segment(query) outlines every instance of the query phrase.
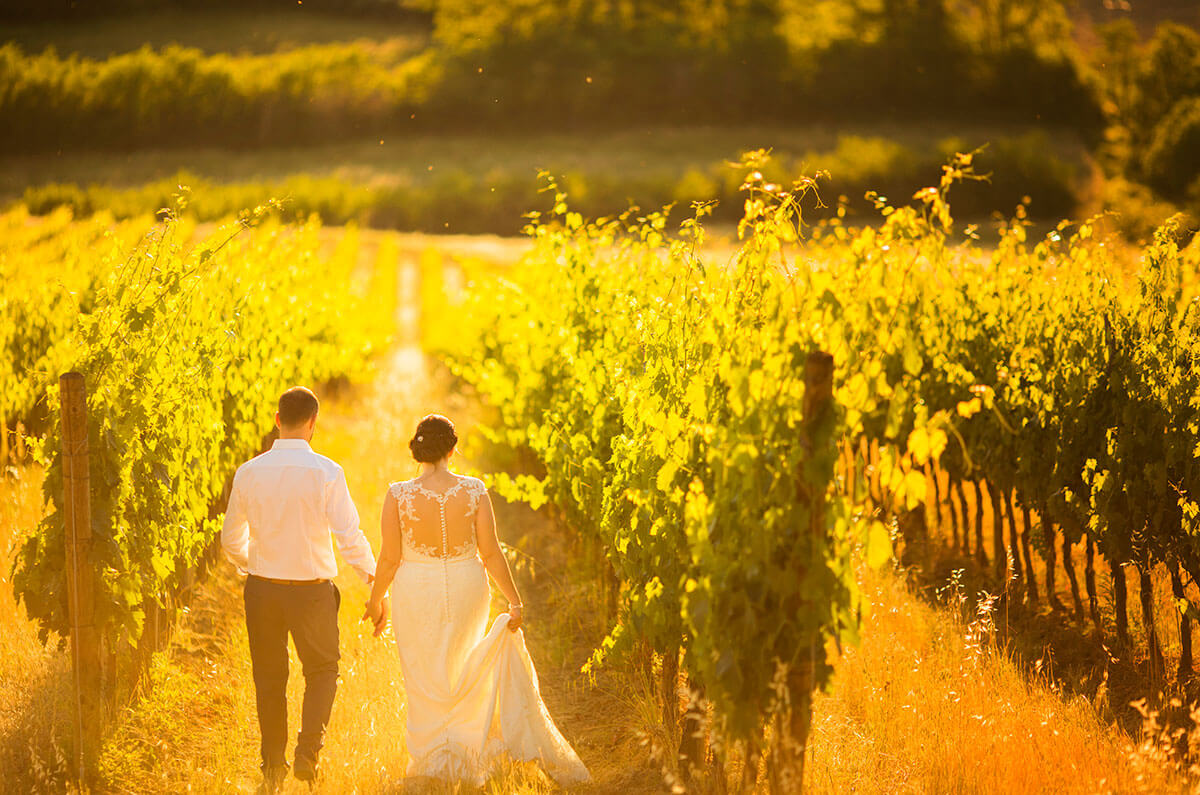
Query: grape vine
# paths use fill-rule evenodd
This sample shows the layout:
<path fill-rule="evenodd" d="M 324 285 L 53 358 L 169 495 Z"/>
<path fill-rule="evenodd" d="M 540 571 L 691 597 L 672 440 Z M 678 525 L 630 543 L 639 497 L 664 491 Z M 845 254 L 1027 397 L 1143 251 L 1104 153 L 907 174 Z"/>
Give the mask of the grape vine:
<path fill-rule="evenodd" d="M 841 217 L 804 229 L 799 208 L 811 182 L 780 188 L 751 173 L 737 250 L 726 262 L 704 247 L 703 207 L 670 235 L 665 212 L 586 222 L 559 195 L 553 212 L 530 225 L 534 249 L 519 265 L 490 280 L 478 278 L 471 314 L 483 330 L 473 345 L 460 340 L 446 351 L 452 368 L 495 408 L 492 441 L 534 454 L 542 480 L 496 479 L 509 496 L 553 500 L 571 527 L 601 547 L 620 594 L 612 630 L 591 663 L 644 642 L 668 658 L 679 649 L 688 679 L 715 709 L 717 734 L 754 747 L 781 708 L 779 675 L 809 654 L 816 662 L 813 684 L 826 682 L 826 641 L 853 640 L 861 608 L 852 567 L 857 555 L 878 566 L 890 558 L 892 535 L 882 520 L 925 503 L 931 474 L 943 473 L 950 492 L 933 496 L 952 502 L 955 542 L 986 564 L 981 502 L 989 498 L 995 520 L 990 543 L 998 588 L 1016 577 L 1030 603 L 1040 599 L 1031 555 L 1043 555 L 1054 573 L 1059 532 L 1076 608 L 1083 612 L 1070 548 L 1084 540 L 1091 616 L 1097 619 L 1094 551 L 1108 560 L 1118 589 L 1118 634 L 1127 639 L 1121 596 L 1125 564 L 1147 579 L 1154 564 L 1168 565 L 1182 616 L 1196 614 L 1181 575 L 1200 583 L 1200 550 L 1196 546 L 1200 404 L 1197 291 L 1200 250 L 1177 248 L 1179 230 L 1169 223 L 1135 264 L 1095 234 L 1095 222 L 1064 223 L 1034 241 L 1022 206 L 1000 228 L 996 245 L 982 246 L 973 227 L 956 227 L 948 203 L 955 184 L 974 177 L 971 155 L 960 155 L 944 169 L 943 180 L 900 207 L 876 196 L 879 224 L 853 229 Z M 801 446 L 804 354 L 820 349 L 833 356 L 836 411 L 812 448 Z M 823 533 L 805 532 L 807 503 L 796 494 L 797 472 L 808 489 L 824 490 L 829 507 Z M 968 523 L 966 490 L 976 495 L 975 526 Z M 1143 601 L 1143 617 L 1153 626 L 1152 607 Z M 1190 670 L 1190 644 L 1179 670 Z"/>
<path fill-rule="evenodd" d="M 23 246 L 11 242 L 7 266 L 32 287 L 48 262 L 61 262 L 65 284 L 17 296 L 27 306 L 42 307 L 55 332 L 32 334 L 22 325 L 14 336 L 36 364 L 21 373 L 34 393 L 45 393 L 50 423 L 41 454 L 47 467 L 45 492 L 52 509 L 38 530 L 26 539 L 15 561 L 13 587 L 45 632 L 67 633 L 62 482 L 56 384 L 58 371 L 79 370 L 87 378 L 97 619 L 110 649 L 129 648 L 139 640 L 148 609 L 166 604 L 193 581 L 197 567 L 212 548 L 226 487 L 237 465 L 259 450 L 272 425 L 274 400 L 287 385 L 361 376 L 391 327 L 376 314 L 390 311 L 390 300 L 365 301 L 377 278 L 360 272 L 353 229 L 326 255 L 319 223 L 290 227 L 267 222 L 250 231 L 253 215 L 195 242 L 191 231 L 174 219 L 138 228 L 144 234 L 129 247 L 123 238 L 92 246 L 105 218 L 74 224 L 60 217 L 29 235 Z M 23 315 L 0 313 L 4 326 L 21 322 Z M 394 274 L 378 277 L 394 285 Z"/>

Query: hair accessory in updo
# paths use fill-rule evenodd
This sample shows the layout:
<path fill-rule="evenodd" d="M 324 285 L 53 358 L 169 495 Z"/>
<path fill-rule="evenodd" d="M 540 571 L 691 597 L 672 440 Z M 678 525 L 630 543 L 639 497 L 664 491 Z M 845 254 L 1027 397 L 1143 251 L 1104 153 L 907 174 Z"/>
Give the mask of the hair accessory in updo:
<path fill-rule="evenodd" d="M 416 461 L 424 463 L 433 463 L 441 460 L 453 451 L 459 440 L 453 424 L 449 419 L 441 415 L 431 414 L 421 420 L 409 445 L 411 451 Z"/>

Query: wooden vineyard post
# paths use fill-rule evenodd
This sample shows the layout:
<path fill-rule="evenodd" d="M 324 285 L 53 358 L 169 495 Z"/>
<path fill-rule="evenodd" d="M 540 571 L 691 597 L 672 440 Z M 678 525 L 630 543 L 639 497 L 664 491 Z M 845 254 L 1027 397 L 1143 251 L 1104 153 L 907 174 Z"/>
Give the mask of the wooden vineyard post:
<path fill-rule="evenodd" d="M 85 381 L 81 373 L 73 372 L 61 375 L 62 459 L 63 466 L 66 568 L 76 702 L 76 754 L 80 781 L 85 780 L 94 748 L 91 743 L 100 713 L 100 650 L 94 618 L 93 573 L 91 566 L 91 525 L 89 448 Z"/>
<path fill-rule="evenodd" d="M 787 726 L 780 726 L 784 740 L 779 752 L 779 763 L 772 789 L 777 792 L 801 792 L 807 741 L 811 727 L 812 696 L 815 684 L 816 655 L 822 651 L 813 645 L 806 656 L 788 673 L 788 688 L 791 708 Z M 808 455 L 817 454 L 818 428 L 832 406 L 833 357 L 824 351 L 808 353 L 805 364 L 805 386 L 801 443 Z M 813 539 L 826 534 L 826 519 L 825 492 L 823 488 L 814 488 L 805 481 L 801 471 L 797 476 L 797 496 L 808 506 L 809 525 L 805 530 Z"/>

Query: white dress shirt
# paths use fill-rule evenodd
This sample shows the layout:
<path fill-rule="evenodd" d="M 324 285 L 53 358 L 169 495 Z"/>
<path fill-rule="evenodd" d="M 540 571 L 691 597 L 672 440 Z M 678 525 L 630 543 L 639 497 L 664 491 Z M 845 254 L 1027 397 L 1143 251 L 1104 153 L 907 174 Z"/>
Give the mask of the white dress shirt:
<path fill-rule="evenodd" d="M 338 572 L 330 535 L 335 538 L 343 558 L 367 581 L 375 575 L 376 562 L 371 547 L 359 526 L 359 515 L 349 494 L 342 466 L 314 452 L 306 441 L 298 439 L 278 439 L 270 450 L 240 466 L 235 475 L 221 534 L 222 547 L 241 573 L 288 580 L 332 579 Z"/>

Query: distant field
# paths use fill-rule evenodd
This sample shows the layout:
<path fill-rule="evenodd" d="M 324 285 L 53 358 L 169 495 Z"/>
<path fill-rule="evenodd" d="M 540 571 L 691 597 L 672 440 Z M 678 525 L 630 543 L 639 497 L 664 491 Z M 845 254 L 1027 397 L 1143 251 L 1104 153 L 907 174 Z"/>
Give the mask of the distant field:
<path fill-rule="evenodd" d="M 865 154 L 845 152 L 837 158 L 830 156 L 848 137 L 888 142 L 914 150 L 927 149 L 952 137 L 970 149 L 1028 133 L 1039 128 L 1014 126 L 930 124 L 881 124 L 846 125 L 693 127 L 689 128 L 645 128 L 587 133 L 506 136 L 490 135 L 428 135 L 362 140 L 309 147 L 280 148 L 257 151 L 228 151 L 208 148 L 152 150 L 123 153 L 64 152 L 60 154 L 0 156 L 0 198 L 16 198 L 26 187 L 54 181 L 129 186 L 169 177 L 182 169 L 217 182 L 271 181 L 297 174 L 336 177 L 377 187 L 419 181 L 450 169 L 483 176 L 497 171 L 534 175 L 539 168 L 611 175 L 656 172 L 682 174 L 690 168 L 737 160 L 741 152 L 763 147 L 789 162 L 801 160 L 807 169 L 831 169 L 835 178 L 847 176 L 845 170 L 870 167 Z M 1046 136 L 1056 156 L 1077 166 L 1086 150 L 1072 131 L 1049 129 Z"/>
<path fill-rule="evenodd" d="M 301 4 L 275 11 L 223 9 L 166 9 L 77 21 L 6 24 L 0 41 L 16 43 L 28 52 L 39 52 L 52 45 L 61 55 L 74 54 L 89 58 L 104 58 L 148 46 L 157 49 L 173 44 L 200 49 L 207 53 L 269 53 L 306 45 L 356 41 L 365 41 L 413 52 L 423 49 L 429 43 L 430 31 L 423 25 L 414 21 L 343 16 L 305 9 Z"/>
<path fill-rule="evenodd" d="M 189 212 L 199 220 L 214 220 L 273 198 L 285 199 L 290 212 L 302 217 L 315 212 L 328 223 L 356 222 L 401 230 L 516 233 L 524 213 L 544 206 L 536 173 L 548 170 L 570 194 L 573 207 L 588 216 L 618 213 L 633 203 L 647 209 L 673 202 L 685 213 L 692 202 L 718 200 L 717 218 L 736 221 L 745 170 L 736 166 L 743 152 L 759 148 L 771 150 L 770 179 L 783 183 L 825 171 L 818 188 L 825 205 L 836 208 L 840 195 L 848 198 L 851 212 L 875 213 L 863 197 L 870 189 L 903 204 L 917 189 L 935 183 L 948 157 L 988 145 L 977 166 L 991 178 L 956 188 L 954 207 L 967 218 L 1010 213 L 1023 196 L 1032 197 L 1031 214 L 1054 221 L 1077 212 L 1093 168 L 1084 147 L 1072 132 L 1034 128 L 880 124 L 855 127 L 807 126 L 803 127 L 651 128 L 589 134 L 485 137 L 473 135 L 424 136 L 232 153 L 215 149 L 176 149 L 119 154 L 75 153 L 0 157 L 0 203 L 25 202 L 36 214 L 67 204 L 80 216 L 104 209 L 126 218 L 170 206 L 181 184 L 193 189 Z"/>

